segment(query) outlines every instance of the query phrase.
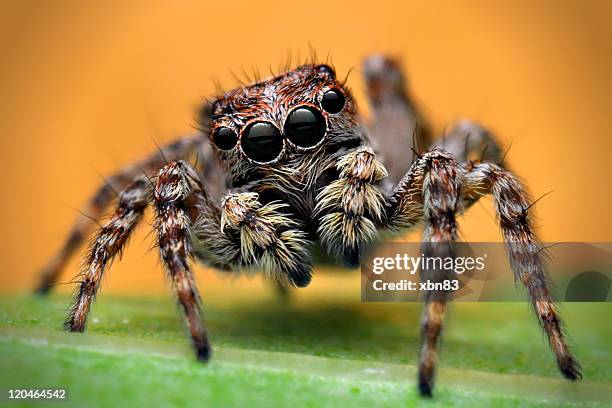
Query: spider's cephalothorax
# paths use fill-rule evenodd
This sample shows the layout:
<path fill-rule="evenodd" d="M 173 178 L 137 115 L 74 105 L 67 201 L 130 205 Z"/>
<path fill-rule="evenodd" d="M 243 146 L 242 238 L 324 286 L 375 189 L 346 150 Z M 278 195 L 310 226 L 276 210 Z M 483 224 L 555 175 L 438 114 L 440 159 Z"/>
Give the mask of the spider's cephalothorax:
<path fill-rule="evenodd" d="M 339 199 L 340 189 L 352 187 L 338 180 L 375 177 L 374 185 L 386 175 L 384 168 L 375 163 L 373 152 L 365 147 L 365 133 L 358 121 L 356 110 L 350 93 L 336 78 L 333 69 L 326 65 L 306 65 L 272 79 L 230 92 L 212 103 L 210 137 L 214 151 L 221 160 L 230 187 L 235 194 L 230 201 L 225 200 L 226 222 L 238 227 L 242 219 L 235 219 L 231 214 L 241 210 L 241 193 L 258 193 L 258 198 L 252 205 L 265 206 L 272 202 L 282 203 L 274 212 L 288 215 L 298 228 L 279 241 L 281 249 L 286 245 L 297 245 L 290 236 L 300 240 L 299 247 L 303 247 L 305 241 L 316 241 L 319 237 L 329 251 L 351 265 L 358 263 L 359 244 L 373 239 L 376 232 L 375 223 L 381 223 L 383 199 L 377 188 L 367 183 L 357 182 L 353 192 L 346 192 L 346 199 L 351 194 L 359 195 L 361 208 L 354 211 L 344 221 L 352 225 L 344 245 L 333 240 L 342 239 L 328 226 L 343 219 L 323 216 L 333 207 L 330 198 Z M 263 267 L 279 281 L 304 286 L 310 281 L 310 266 L 307 252 L 295 251 L 295 268 Z M 361 162 L 375 167 L 375 175 L 356 174 L 370 168 L 348 168 L 360 166 Z M 241 245 L 251 247 L 250 234 L 241 234 Z M 342 170 L 356 172 L 348 177 L 339 177 Z M 364 211 L 371 208 L 375 217 L 364 217 Z M 267 258 L 263 261 L 278 262 L 277 257 Z M 357 157 L 357 161 L 347 161 L 347 157 Z M 337 188 L 332 192 L 331 185 Z"/>
<path fill-rule="evenodd" d="M 302 221 L 311 221 L 316 195 L 315 183 L 326 173 L 334 172 L 336 161 L 349 150 L 363 144 L 363 131 L 358 125 L 354 104 L 350 93 L 336 79 L 332 69 L 324 65 L 308 65 L 261 83 L 232 91 L 212 104 L 211 140 L 214 149 L 221 160 L 231 188 L 238 191 L 252 191 L 282 200 L 299 211 Z"/>
<path fill-rule="evenodd" d="M 395 61 L 381 56 L 368 57 L 363 68 L 373 117 L 366 126 L 362 125 L 350 93 L 328 65 L 307 65 L 263 81 L 228 92 L 204 109 L 205 135 L 184 138 L 164 148 L 151 157 L 112 176 L 94 197 L 88 209 L 89 217 L 80 218 L 61 251 L 46 267 L 38 291 L 46 294 L 71 255 L 85 237 L 92 220 L 100 217 L 118 190 L 117 205 L 109 221 L 100 228 L 87 253 L 73 305 L 65 326 L 70 331 L 82 331 L 104 272 L 123 247 L 149 205 L 155 207 L 155 228 L 161 258 L 170 278 L 187 321 L 196 354 L 199 360 L 208 360 L 211 350 L 200 313 L 200 304 L 189 262 L 191 257 L 222 270 L 260 269 L 282 285 L 306 286 L 312 278 L 311 252 L 314 244 L 320 245 L 335 259 L 351 266 L 359 262 L 364 247 L 376 241 L 380 230 L 398 231 L 424 224 L 423 251 L 427 255 L 445 248 L 452 257 L 452 245 L 432 246 L 457 240 L 456 214 L 468 208 L 484 194 L 493 194 L 502 233 L 508 245 L 508 253 L 516 278 L 526 286 L 539 321 L 547 335 L 561 372 L 572 381 L 581 378 L 580 367 L 567 346 L 559 317 L 547 287 L 546 278 L 537 241 L 530 224 L 528 198 L 518 179 L 500 164 L 500 149 L 489 132 L 471 122 L 461 121 L 429 151 L 420 151 L 430 130 L 420 121 L 422 131 L 412 138 L 418 116 L 404 89 L 404 78 Z M 422 323 L 422 343 L 418 382 L 421 394 L 431 396 L 438 344 L 447 300 L 446 293 L 433 291 L 426 295 Z M 199 157 L 194 168 L 187 161 L 194 152 Z M 422 279 L 438 279 L 438 274 L 423 273 Z"/>

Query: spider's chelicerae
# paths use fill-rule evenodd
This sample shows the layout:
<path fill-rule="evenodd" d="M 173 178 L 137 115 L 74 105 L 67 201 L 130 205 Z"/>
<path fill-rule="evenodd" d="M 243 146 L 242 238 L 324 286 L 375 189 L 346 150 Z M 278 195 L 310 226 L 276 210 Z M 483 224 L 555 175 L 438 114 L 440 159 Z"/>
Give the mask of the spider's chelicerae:
<path fill-rule="evenodd" d="M 546 333 L 562 374 L 570 380 L 581 379 L 580 366 L 567 347 L 558 313 L 548 291 L 539 248 L 529 220 L 530 203 L 518 179 L 502 166 L 500 150 L 487 130 L 463 120 L 426 153 L 418 147 L 428 145 L 428 127 L 418 115 L 405 90 L 404 78 L 395 61 L 379 55 L 366 59 L 363 68 L 373 118 L 363 126 L 351 94 L 329 65 L 308 64 L 259 82 L 232 90 L 206 105 L 201 119 L 206 129 L 199 135 L 182 139 L 163 148 L 153 156 L 112 176 L 93 198 L 87 211 L 92 219 L 99 219 L 118 191 L 117 204 L 108 222 L 99 229 L 86 255 L 77 290 L 65 327 L 71 331 L 83 331 L 104 271 L 122 249 L 149 204 L 155 209 L 155 229 L 161 257 L 183 309 L 197 359 L 207 361 L 212 352 L 200 312 L 200 302 L 189 262 L 192 258 L 221 270 L 234 271 L 254 267 L 284 286 L 306 287 L 312 279 L 311 250 L 316 243 L 345 265 L 357 266 L 364 247 L 377 240 L 379 230 L 401 231 L 424 223 L 423 251 L 430 251 L 433 243 L 456 241 L 457 235 L 456 215 L 485 194 L 492 194 L 515 277 L 527 287 L 540 324 Z M 431 395 L 437 351 L 447 299 L 443 293 L 427 294 L 421 323 L 422 345 L 418 375 L 419 391 L 426 396 Z M 45 269 L 38 292 L 46 293 L 57 279 L 63 266 L 85 237 L 92 220 L 83 216 L 77 223 L 62 249 Z M 197 164 L 191 167 L 188 158 L 198 154 Z"/>

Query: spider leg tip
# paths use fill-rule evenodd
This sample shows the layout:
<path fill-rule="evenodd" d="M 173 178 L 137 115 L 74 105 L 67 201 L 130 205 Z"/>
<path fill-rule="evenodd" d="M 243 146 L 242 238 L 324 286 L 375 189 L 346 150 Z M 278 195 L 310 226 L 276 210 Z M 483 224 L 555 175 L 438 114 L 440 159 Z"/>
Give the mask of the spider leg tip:
<path fill-rule="evenodd" d="M 560 370 L 563 376 L 567 379 L 573 382 L 583 380 L 583 375 L 581 371 L 581 368 L 578 362 L 573 359 L 571 359 L 565 363 L 559 365 Z"/>
<path fill-rule="evenodd" d="M 418 385 L 420 397 L 428 398 L 432 398 L 433 396 L 432 390 L 432 386 L 429 382 L 424 380 L 420 380 Z"/>
<path fill-rule="evenodd" d="M 212 349 L 210 345 L 211 344 L 206 343 L 206 344 L 196 346 L 196 350 L 195 351 L 197 360 L 202 363 L 207 363 L 210 359 L 212 355 Z"/>
<path fill-rule="evenodd" d="M 31 293 L 36 296 L 42 296 L 40 297 L 48 296 L 52 287 L 48 284 L 42 284 L 35 288 L 35 290 Z"/>
<path fill-rule="evenodd" d="M 82 324 L 77 324 L 76 322 L 71 319 L 70 319 L 66 321 L 65 321 L 63 326 L 64 330 L 64 331 L 72 333 L 83 333 L 85 330 L 85 326 Z"/>

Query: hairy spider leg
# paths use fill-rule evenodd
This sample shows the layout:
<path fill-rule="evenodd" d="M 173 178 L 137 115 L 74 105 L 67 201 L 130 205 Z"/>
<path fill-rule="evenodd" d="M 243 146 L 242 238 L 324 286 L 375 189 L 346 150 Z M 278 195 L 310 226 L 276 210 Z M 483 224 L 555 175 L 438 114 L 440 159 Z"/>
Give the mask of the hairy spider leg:
<path fill-rule="evenodd" d="M 108 207 L 122 190 L 144 172 L 149 173 L 154 172 L 165 164 L 167 160 L 174 160 L 186 157 L 189 153 L 198 149 L 203 144 L 204 140 L 200 135 L 181 139 L 162 148 L 157 152 L 139 163 L 126 167 L 105 180 L 104 184 L 100 186 L 74 224 L 71 231 L 62 246 L 41 270 L 39 281 L 35 292 L 42 295 L 49 293 L 57 282 L 61 273 L 72 256 L 79 248 L 96 222 L 101 219 Z"/>

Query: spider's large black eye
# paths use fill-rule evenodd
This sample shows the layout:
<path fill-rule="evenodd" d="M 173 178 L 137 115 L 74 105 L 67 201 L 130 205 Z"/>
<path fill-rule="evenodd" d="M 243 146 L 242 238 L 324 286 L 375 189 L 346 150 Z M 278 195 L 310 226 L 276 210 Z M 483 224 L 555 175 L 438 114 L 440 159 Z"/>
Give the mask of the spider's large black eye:
<path fill-rule="evenodd" d="M 314 146 L 322 140 L 326 131 L 326 124 L 325 119 L 319 110 L 311 107 L 299 107 L 291 112 L 287 118 L 284 127 L 284 131 L 289 140 L 298 146 L 306 148 Z"/>
<path fill-rule="evenodd" d="M 277 128 L 270 123 L 262 122 L 257 122 L 248 126 L 245 130 L 242 137 L 241 142 L 242 149 L 249 158 L 255 161 L 264 163 L 272 161 L 280 155 L 283 147 L 283 141 L 282 136 Z"/>
<path fill-rule="evenodd" d="M 221 127 L 214 132 L 212 136 L 212 141 L 219 149 L 224 150 L 230 150 L 236 145 L 238 138 L 235 132 L 231 129 L 227 127 Z"/>
<path fill-rule="evenodd" d="M 321 103 L 322 107 L 328 112 L 333 114 L 338 113 L 343 109 L 345 102 L 345 97 L 340 91 L 335 89 L 327 90 L 323 95 Z"/>

